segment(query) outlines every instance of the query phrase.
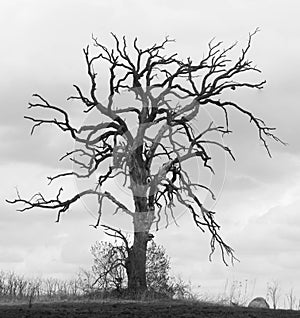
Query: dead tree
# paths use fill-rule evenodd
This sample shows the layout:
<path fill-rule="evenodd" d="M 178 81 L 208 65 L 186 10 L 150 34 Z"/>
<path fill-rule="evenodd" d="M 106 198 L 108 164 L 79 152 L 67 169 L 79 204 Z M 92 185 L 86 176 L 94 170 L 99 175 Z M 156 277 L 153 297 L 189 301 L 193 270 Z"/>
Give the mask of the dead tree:
<path fill-rule="evenodd" d="M 99 50 L 98 55 L 91 55 L 89 45 L 83 50 L 90 82 L 90 89 L 87 95 L 78 85 L 74 85 L 76 96 L 71 96 L 68 100 L 76 100 L 82 103 L 84 107 L 83 113 L 97 112 L 101 114 L 102 122 L 75 127 L 71 123 L 70 114 L 60 106 L 55 106 L 39 94 L 33 95 L 38 101 L 29 104 L 29 109 L 46 109 L 53 115 L 52 119 L 43 119 L 30 116 L 24 117 L 33 122 L 32 133 L 40 126 L 47 124 L 53 125 L 68 135 L 81 147 L 66 153 L 62 158 L 69 158 L 82 169 L 83 173 L 69 171 L 50 177 L 49 182 L 65 177 L 89 178 L 101 168 L 108 167 L 107 172 L 101 175 L 96 186 L 82 191 L 67 199 L 62 198 L 63 188 L 59 189 L 56 197 L 47 200 L 40 192 L 29 199 L 24 199 L 17 192 L 17 198 L 8 202 L 26 204 L 20 211 L 26 211 L 34 208 L 58 210 L 57 221 L 77 201 L 86 196 L 95 196 L 98 201 L 98 209 L 99 217 L 94 227 L 100 225 L 103 200 L 109 200 L 120 211 L 132 218 L 134 236 L 133 243 L 128 252 L 127 268 L 129 290 L 138 291 L 147 289 L 145 271 L 146 251 L 147 243 L 153 236 L 150 232 L 151 227 L 161 221 L 163 212 L 169 218 L 174 218 L 174 207 L 179 204 L 189 211 L 197 227 L 203 231 L 207 229 L 211 236 L 210 245 L 212 254 L 218 245 L 225 264 L 227 256 L 234 260 L 233 249 L 225 243 L 219 233 L 220 226 L 215 219 L 215 212 L 205 207 L 199 197 L 199 190 L 206 191 L 215 199 L 213 191 L 207 185 L 193 182 L 189 172 L 183 165 L 188 161 L 199 162 L 203 167 L 214 173 L 208 147 L 218 147 L 234 159 L 231 149 L 217 140 L 216 135 L 228 135 L 231 131 L 229 125 L 229 109 L 234 110 L 250 121 L 256 128 L 260 139 L 269 155 L 268 138 L 281 142 L 273 133 L 275 128 L 267 126 L 264 121 L 242 106 L 230 100 L 222 99 L 223 93 L 227 91 L 234 93 L 243 88 L 254 89 L 262 89 L 266 81 L 250 82 L 241 80 L 240 74 L 261 71 L 246 57 L 257 30 L 249 35 L 248 41 L 237 59 L 231 60 L 228 56 L 237 44 L 224 48 L 222 42 L 210 41 L 207 52 L 198 63 L 189 58 L 182 60 L 175 54 L 165 54 L 166 46 L 174 41 L 166 37 L 161 43 L 145 48 L 141 48 L 136 38 L 130 45 L 125 37 L 121 38 L 112 33 L 114 44 L 112 50 L 93 37 L 94 46 Z M 132 206 L 119 200 L 118 196 L 105 189 L 106 180 L 117 177 L 124 176 L 124 187 L 129 187 L 132 194 Z M 107 101 L 100 101 L 97 95 L 97 76 L 93 66 L 99 62 L 107 63 L 109 72 L 108 92 Z M 200 133 L 191 124 L 198 118 L 200 108 L 216 108 L 222 115 L 222 123 L 210 122 Z M 115 107 L 115 97 L 124 91 L 131 92 L 139 106 L 125 105 L 121 108 Z M 137 128 L 136 133 L 126 119 L 134 115 Z M 160 167 L 156 172 L 153 168 L 153 161 L 160 162 Z"/>

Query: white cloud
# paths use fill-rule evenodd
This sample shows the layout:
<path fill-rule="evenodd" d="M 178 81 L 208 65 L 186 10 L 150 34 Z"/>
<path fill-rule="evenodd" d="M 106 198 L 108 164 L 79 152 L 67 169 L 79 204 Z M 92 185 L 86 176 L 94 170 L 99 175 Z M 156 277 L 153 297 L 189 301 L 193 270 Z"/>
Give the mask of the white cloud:
<path fill-rule="evenodd" d="M 19 263 L 23 261 L 24 259 L 23 255 L 19 251 L 13 250 L 11 250 L 11 247 L 7 248 L 3 248 L 2 246 L 0 254 L 0 264 L 3 263 L 8 263 L 10 267 L 12 263 L 15 265 L 15 263 Z"/>

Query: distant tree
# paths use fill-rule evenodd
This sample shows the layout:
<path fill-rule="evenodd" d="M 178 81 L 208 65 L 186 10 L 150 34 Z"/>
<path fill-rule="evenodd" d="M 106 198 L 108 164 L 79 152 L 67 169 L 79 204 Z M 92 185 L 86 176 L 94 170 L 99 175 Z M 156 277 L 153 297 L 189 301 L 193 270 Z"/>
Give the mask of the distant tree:
<path fill-rule="evenodd" d="M 215 212 L 204 205 L 199 195 L 200 191 L 206 191 L 215 199 L 214 193 L 208 185 L 195 181 L 186 162 L 200 163 L 203 168 L 214 173 L 211 161 L 209 147 L 217 147 L 234 159 L 231 149 L 219 141 L 218 137 L 231 133 L 229 122 L 229 109 L 235 111 L 245 117 L 257 130 L 259 138 L 270 156 L 266 138 L 281 141 L 273 134 L 274 129 L 247 109 L 235 102 L 227 99 L 229 93 L 235 94 L 240 89 L 262 89 L 266 81 L 249 82 L 244 80 L 248 72 L 261 73 L 247 57 L 256 30 L 249 37 L 247 44 L 238 57 L 233 61 L 228 56 L 237 44 L 222 48 L 222 42 L 209 41 L 207 53 L 195 63 L 190 57 L 184 60 L 178 58 L 176 53 L 170 54 L 165 53 L 166 46 L 172 42 L 167 36 L 160 44 L 155 44 L 146 48 L 141 48 L 136 38 L 130 47 L 125 36 L 121 39 L 112 33 L 115 44 L 111 50 L 93 37 L 94 45 L 100 51 L 97 55 L 91 56 L 89 46 L 83 50 L 87 66 L 87 71 L 90 81 L 90 89 L 87 95 L 78 85 L 74 85 L 77 95 L 68 99 L 80 101 L 85 107 L 83 114 L 101 114 L 99 122 L 87 124 L 77 127 L 72 125 L 69 112 L 61 106 L 56 106 L 37 93 L 33 95 L 38 102 L 28 104 L 30 109 L 44 109 L 53 114 L 53 119 L 24 116 L 33 122 L 32 133 L 40 126 L 47 124 L 55 126 L 74 140 L 78 148 L 66 153 L 62 158 L 69 158 L 81 169 L 82 173 L 72 171 L 60 173 L 49 178 L 50 183 L 63 177 L 88 178 L 95 174 L 99 175 L 97 185 L 86 189 L 68 198 L 63 198 L 63 189 L 59 188 L 57 195 L 50 199 L 39 193 L 26 200 L 18 193 L 17 198 L 8 202 L 26 204 L 20 211 L 25 211 L 35 208 L 58 210 L 57 223 L 63 213 L 67 212 L 74 203 L 86 196 L 93 196 L 97 199 L 99 217 L 94 227 L 100 226 L 104 200 L 108 200 L 115 206 L 117 211 L 122 211 L 132 219 L 134 236 L 132 246 L 128 247 L 128 257 L 125 265 L 128 276 L 128 289 L 136 292 L 146 290 L 146 256 L 147 244 L 154 237 L 150 232 L 153 225 L 160 222 L 162 213 L 175 220 L 174 207 L 181 206 L 189 211 L 197 227 L 203 231 L 207 229 L 211 236 L 210 245 L 211 251 L 210 258 L 216 247 L 220 248 L 223 261 L 227 264 L 226 255 L 233 261 L 234 257 L 233 249 L 224 241 L 219 232 L 220 227 L 215 218 Z M 109 73 L 107 100 L 101 102 L 97 94 L 97 76 L 94 66 L 99 60 L 108 65 Z M 107 180 L 124 177 L 124 187 L 129 187 L 132 197 L 132 204 L 122 202 L 118 193 L 111 193 Z M 214 122 L 209 122 L 199 133 L 193 126 L 203 108 L 213 108 L 221 113 Z M 116 108 L 116 96 L 124 91 L 133 93 L 135 103 Z"/>
<path fill-rule="evenodd" d="M 93 264 L 92 269 L 93 275 L 96 279 L 93 284 L 101 289 L 107 290 L 116 289 L 118 292 L 127 287 L 128 279 L 126 269 L 126 262 L 128 258 L 128 251 L 126 246 L 130 246 L 128 242 L 129 238 L 123 235 L 120 231 L 107 226 L 105 226 L 106 232 L 109 235 L 115 238 L 115 242 L 99 241 L 92 245 L 91 250 L 93 257 Z M 146 258 L 146 277 L 148 289 L 158 293 L 167 293 L 171 288 L 169 280 L 170 260 L 163 246 L 155 244 L 152 240 L 147 247 Z"/>
<path fill-rule="evenodd" d="M 293 310 L 296 306 L 296 301 L 297 301 L 296 297 L 294 293 L 294 289 L 292 288 L 291 288 L 286 295 L 288 307 L 288 309 Z"/>
<path fill-rule="evenodd" d="M 281 292 L 279 282 L 275 280 L 268 284 L 267 289 L 267 297 L 272 303 L 272 305 L 273 309 L 277 309 L 278 304 L 280 297 Z"/>

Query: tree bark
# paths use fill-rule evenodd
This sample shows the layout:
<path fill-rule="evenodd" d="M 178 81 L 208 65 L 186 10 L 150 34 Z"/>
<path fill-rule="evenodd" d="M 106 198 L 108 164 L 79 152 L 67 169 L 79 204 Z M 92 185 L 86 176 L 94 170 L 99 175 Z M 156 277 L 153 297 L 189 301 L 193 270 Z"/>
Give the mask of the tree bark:
<path fill-rule="evenodd" d="M 137 295 L 147 290 L 146 273 L 146 253 L 148 238 L 149 237 L 147 232 L 134 232 L 134 241 L 129 253 L 128 258 L 126 263 L 126 267 L 128 279 L 128 290 L 129 292 Z"/>
<path fill-rule="evenodd" d="M 154 211 L 148 207 L 147 199 L 146 195 L 141 196 L 141 192 L 139 196 L 134 196 L 135 205 L 136 211 L 135 209 L 134 226 L 134 239 L 133 244 L 129 251 L 125 266 L 126 266 L 127 275 L 128 279 L 128 292 L 138 295 L 143 292 L 147 290 L 146 273 L 146 258 L 147 244 L 153 237 L 153 235 L 149 233 L 154 217 Z"/>
<path fill-rule="evenodd" d="M 140 128 L 137 134 L 129 162 L 130 170 L 130 175 L 131 189 L 135 206 L 135 211 L 133 220 L 134 232 L 134 237 L 133 244 L 129 250 L 127 259 L 125 264 L 128 280 L 128 290 L 130 294 L 137 295 L 147 290 L 146 273 L 146 257 L 147 243 L 150 239 L 149 232 L 153 219 L 148 217 L 150 217 L 147 199 L 147 179 L 149 172 L 147 171 L 145 163 L 142 157 L 143 140 L 142 140 L 144 133 Z"/>
<path fill-rule="evenodd" d="M 147 242 L 154 237 L 149 232 L 154 219 L 154 209 L 149 207 L 147 196 L 147 189 L 148 185 L 147 182 L 148 172 L 142 160 L 137 159 L 141 157 L 138 154 L 139 147 L 137 147 L 137 151 L 133 157 L 132 155 L 131 168 L 131 188 L 135 205 L 135 212 L 133 220 L 134 230 L 134 237 L 133 244 L 129 251 L 125 265 L 128 279 L 128 289 L 129 293 L 137 296 L 147 290 L 146 273 L 146 258 Z"/>

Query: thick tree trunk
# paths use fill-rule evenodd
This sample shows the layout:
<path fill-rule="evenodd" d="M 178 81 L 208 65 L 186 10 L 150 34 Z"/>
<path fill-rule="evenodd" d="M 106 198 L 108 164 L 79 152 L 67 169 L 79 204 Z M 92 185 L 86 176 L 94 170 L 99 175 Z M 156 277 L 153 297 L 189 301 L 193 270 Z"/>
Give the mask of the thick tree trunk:
<path fill-rule="evenodd" d="M 147 245 L 148 241 L 152 239 L 153 235 L 149 233 L 150 228 L 153 220 L 153 211 L 147 211 L 147 202 L 146 198 L 142 197 L 135 197 L 136 209 L 134 221 L 134 239 L 132 247 L 130 249 L 128 257 L 126 261 L 126 268 L 128 280 L 128 290 L 130 294 L 138 296 L 147 290 L 146 273 L 146 255 Z"/>
<path fill-rule="evenodd" d="M 134 151 L 133 151 L 130 162 L 130 169 L 131 189 L 135 206 L 135 212 L 133 221 L 134 227 L 134 239 L 132 247 L 131 247 L 125 264 L 128 278 L 128 292 L 137 296 L 147 290 L 146 273 L 146 257 L 147 243 L 153 236 L 149 232 L 154 219 L 154 208 L 149 206 L 147 195 L 149 171 L 147 169 L 142 157 L 143 147 L 143 142 L 142 137 L 144 133 L 144 126 L 140 126 L 135 143 L 133 146 Z"/>
<path fill-rule="evenodd" d="M 128 278 L 128 289 L 130 293 L 139 294 L 147 290 L 146 273 L 146 253 L 148 237 L 148 233 L 144 232 L 135 232 L 134 235 L 134 240 L 133 245 L 130 250 L 127 261 L 126 266 Z"/>

